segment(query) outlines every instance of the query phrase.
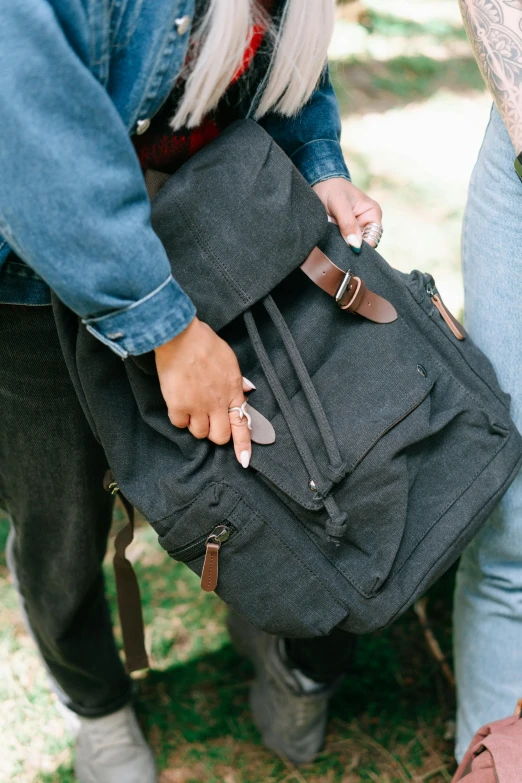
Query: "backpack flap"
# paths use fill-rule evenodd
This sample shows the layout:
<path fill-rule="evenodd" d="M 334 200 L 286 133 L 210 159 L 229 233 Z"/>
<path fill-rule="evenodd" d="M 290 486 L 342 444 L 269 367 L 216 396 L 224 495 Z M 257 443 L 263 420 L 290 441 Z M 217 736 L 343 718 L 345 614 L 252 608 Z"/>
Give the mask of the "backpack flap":
<path fill-rule="evenodd" d="M 264 297 L 304 261 L 325 233 L 328 224 L 325 210 L 320 200 L 286 155 L 258 124 L 250 120 L 241 120 L 230 126 L 219 138 L 188 161 L 161 189 L 152 202 L 152 225 L 160 237 L 171 262 L 173 276 L 195 303 L 199 316 L 215 330 L 219 330 Z"/>

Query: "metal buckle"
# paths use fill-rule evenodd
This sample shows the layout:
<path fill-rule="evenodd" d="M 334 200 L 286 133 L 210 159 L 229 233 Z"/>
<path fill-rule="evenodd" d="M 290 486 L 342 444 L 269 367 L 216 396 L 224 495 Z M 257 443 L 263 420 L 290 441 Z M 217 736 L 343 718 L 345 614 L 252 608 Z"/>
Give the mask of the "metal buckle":
<path fill-rule="evenodd" d="M 335 296 L 335 300 L 338 305 L 342 308 L 342 301 L 350 285 L 353 278 L 353 273 L 350 269 L 346 273 L 344 278 L 340 285 L 338 290 Z"/>

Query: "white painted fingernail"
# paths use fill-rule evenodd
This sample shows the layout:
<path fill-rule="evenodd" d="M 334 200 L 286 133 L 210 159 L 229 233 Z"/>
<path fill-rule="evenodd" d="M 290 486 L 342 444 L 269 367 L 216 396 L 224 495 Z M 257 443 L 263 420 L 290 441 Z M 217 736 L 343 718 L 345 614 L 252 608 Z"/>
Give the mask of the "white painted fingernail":
<path fill-rule="evenodd" d="M 247 386 L 249 390 L 254 390 L 257 388 L 256 387 L 250 380 L 243 376 L 243 381 L 245 385 L 246 386 Z"/>
<path fill-rule="evenodd" d="M 240 460 L 242 467 L 246 469 L 249 466 L 250 462 L 250 455 L 249 451 L 245 450 L 240 453 Z"/>
<path fill-rule="evenodd" d="M 357 248 L 361 248 L 362 240 L 361 238 L 354 234 L 351 234 L 345 237 L 345 241 L 351 246 Z"/>

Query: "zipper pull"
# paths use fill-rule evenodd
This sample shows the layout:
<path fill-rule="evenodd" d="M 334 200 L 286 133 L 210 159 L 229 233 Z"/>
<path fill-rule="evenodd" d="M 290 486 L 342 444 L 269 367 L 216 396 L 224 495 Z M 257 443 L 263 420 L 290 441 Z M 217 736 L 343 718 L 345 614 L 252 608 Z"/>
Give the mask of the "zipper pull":
<path fill-rule="evenodd" d="M 204 592 L 213 592 L 217 586 L 219 570 L 219 553 L 222 543 L 228 540 L 231 532 L 229 528 L 223 525 L 216 527 L 207 539 L 206 546 L 206 553 L 201 578 L 201 587 Z"/>
<path fill-rule="evenodd" d="M 426 285 L 426 291 L 448 327 L 452 333 L 459 341 L 463 341 L 466 336 L 462 327 L 446 307 L 443 302 L 437 290 L 433 281 Z"/>
<path fill-rule="evenodd" d="M 461 326 L 445 306 L 439 294 L 437 293 L 432 297 L 432 301 L 450 330 L 455 337 L 460 341 L 464 340 L 466 336 Z"/>

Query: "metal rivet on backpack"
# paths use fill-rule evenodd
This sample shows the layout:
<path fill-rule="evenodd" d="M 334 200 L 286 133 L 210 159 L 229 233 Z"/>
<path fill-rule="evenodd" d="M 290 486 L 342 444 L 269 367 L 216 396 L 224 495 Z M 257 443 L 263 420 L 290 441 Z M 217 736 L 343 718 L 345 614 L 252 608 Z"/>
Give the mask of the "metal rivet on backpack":
<path fill-rule="evenodd" d="M 423 377 L 427 377 L 427 371 L 423 365 L 419 364 L 417 366 L 417 370 Z"/>
<path fill-rule="evenodd" d="M 315 483 L 311 478 L 308 483 L 308 486 L 311 492 L 317 492 L 317 487 Z"/>

